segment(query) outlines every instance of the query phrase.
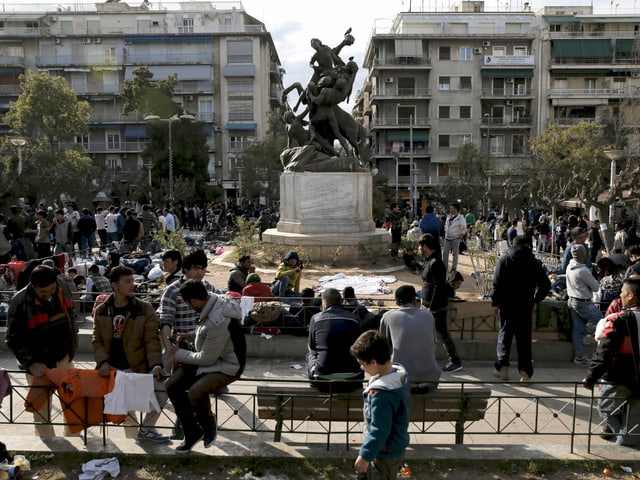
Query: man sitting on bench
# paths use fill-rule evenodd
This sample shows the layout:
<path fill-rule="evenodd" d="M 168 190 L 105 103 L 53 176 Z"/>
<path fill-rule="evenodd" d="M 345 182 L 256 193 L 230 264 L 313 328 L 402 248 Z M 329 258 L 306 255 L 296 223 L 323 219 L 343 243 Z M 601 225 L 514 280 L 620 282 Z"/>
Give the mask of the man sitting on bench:
<path fill-rule="evenodd" d="M 311 319 L 309 327 L 307 362 L 308 375 L 310 380 L 323 380 L 311 384 L 319 390 L 325 392 L 349 392 L 362 388 L 362 381 L 364 375 L 357 361 L 350 353 L 350 348 L 361 333 L 359 318 L 354 314 L 346 310 L 342 305 L 342 300 L 340 292 L 332 287 L 322 292 L 322 301 L 323 311 L 314 315 Z M 342 380 L 339 382 L 329 382 L 325 380 Z"/>

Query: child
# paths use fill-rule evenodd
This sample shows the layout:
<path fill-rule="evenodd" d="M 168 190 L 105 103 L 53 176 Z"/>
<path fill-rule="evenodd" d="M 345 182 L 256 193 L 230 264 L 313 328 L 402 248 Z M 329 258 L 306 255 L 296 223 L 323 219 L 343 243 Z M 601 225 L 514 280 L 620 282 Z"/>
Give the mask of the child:
<path fill-rule="evenodd" d="M 407 247 L 403 255 L 403 259 L 405 266 L 416 274 L 422 274 L 423 266 L 416 260 L 415 255 L 414 249 L 411 247 Z"/>
<path fill-rule="evenodd" d="M 364 404 L 363 409 L 365 425 L 365 438 L 354 465 L 359 477 L 365 477 L 371 480 L 383 479 L 388 480 L 395 479 L 402 465 L 402 461 L 406 448 L 409 444 L 408 425 L 409 384 L 406 372 L 402 364 L 391 364 L 391 351 L 388 339 L 376 331 L 371 330 L 361 334 L 350 348 L 351 354 L 355 356 L 363 369 L 370 377 L 368 384 L 363 393 Z"/>

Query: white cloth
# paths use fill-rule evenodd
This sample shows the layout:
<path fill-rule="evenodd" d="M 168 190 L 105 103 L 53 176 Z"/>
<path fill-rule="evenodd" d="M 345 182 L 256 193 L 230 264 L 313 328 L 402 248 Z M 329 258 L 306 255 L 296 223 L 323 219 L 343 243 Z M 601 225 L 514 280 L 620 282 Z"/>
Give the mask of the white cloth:
<path fill-rule="evenodd" d="M 154 411 L 159 412 L 161 411 L 154 389 L 154 380 L 152 374 L 141 374 L 123 371 L 117 371 L 113 390 L 104 396 L 104 408 L 103 413 L 107 414 L 124 415 L 131 411 L 144 412 Z"/>
<path fill-rule="evenodd" d="M 250 296 L 243 296 L 242 298 L 241 296 L 240 304 L 242 312 L 242 317 L 243 321 L 248 316 L 252 309 L 254 304 L 254 297 Z"/>
<path fill-rule="evenodd" d="M 114 478 L 118 476 L 120 472 L 120 468 L 118 460 L 116 457 L 90 460 L 82 465 L 82 473 L 79 474 L 79 480 L 100 480 L 109 475 Z"/>
<path fill-rule="evenodd" d="M 350 286 L 354 288 L 354 293 L 362 295 L 374 295 L 389 294 L 393 290 L 386 285 L 397 281 L 396 277 L 392 275 L 388 276 L 347 276 L 342 272 L 332 276 L 326 276 L 322 277 L 318 280 L 321 286 L 319 290 L 321 292 L 329 288 L 334 288 L 340 291 L 345 287 Z"/>

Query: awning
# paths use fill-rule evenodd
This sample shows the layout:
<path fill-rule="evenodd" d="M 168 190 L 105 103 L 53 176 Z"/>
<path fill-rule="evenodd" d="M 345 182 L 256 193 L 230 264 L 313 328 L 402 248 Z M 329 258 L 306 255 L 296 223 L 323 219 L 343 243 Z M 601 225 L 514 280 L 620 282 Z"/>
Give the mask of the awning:
<path fill-rule="evenodd" d="M 255 77 L 255 66 L 251 64 L 241 65 L 236 65 L 231 64 L 223 66 L 223 77 Z"/>
<path fill-rule="evenodd" d="M 228 130 L 256 130 L 257 128 L 257 124 L 255 123 L 227 123 L 225 128 Z"/>
<path fill-rule="evenodd" d="M 423 52 L 422 47 L 422 39 L 395 39 L 395 57 L 422 57 Z"/>
<path fill-rule="evenodd" d="M 163 80 L 174 74 L 177 74 L 179 80 L 210 80 L 212 77 L 211 67 L 206 65 L 191 65 L 187 66 L 183 65 L 165 65 L 161 66 L 148 66 L 149 71 L 154 75 L 152 80 Z M 129 80 L 134 79 L 133 72 L 138 66 L 127 66 L 125 70 L 125 80 Z"/>
<path fill-rule="evenodd" d="M 125 37 L 125 44 L 146 43 L 199 43 L 212 41 L 212 36 L 187 36 L 183 35 L 169 36 L 143 36 Z"/>
<path fill-rule="evenodd" d="M 632 53 L 634 46 L 634 40 L 632 39 L 617 39 L 616 42 L 616 52 L 628 54 Z"/>
<path fill-rule="evenodd" d="M 145 125 L 131 125 L 125 127 L 125 132 L 124 134 L 125 138 L 147 138 L 146 127 Z"/>
<path fill-rule="evenodd" d="M 410 132 L 406 131 L 391 131 L 387 133 L 387 141 L 394 142 L 399 142 L 410 141 Z M 421 131 L 413 131 L 413 142 L 427 142 L 429 139 L 429 133 Z"/>
<path fill-rule="evenodd" d="M 561 57 L 566 58 L 610 58 L 612 55 L 611 39 L 581 39 L 579 40 L 552 40 L 554 54 L 557 58 Z"/>
<path fill-rule="evenodd" d="M 533 70 L 506 69 L 484 69 L 480 71 L 483 78 L 512 78 L 510 77 L 519 78 L 533 78 Z"/>

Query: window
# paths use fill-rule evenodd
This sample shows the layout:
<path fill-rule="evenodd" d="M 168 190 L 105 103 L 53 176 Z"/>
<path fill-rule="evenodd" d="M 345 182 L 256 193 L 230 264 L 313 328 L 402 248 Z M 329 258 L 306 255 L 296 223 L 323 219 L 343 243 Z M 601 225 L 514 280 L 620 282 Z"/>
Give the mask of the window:
<path fill-rule="evenodd" d="M 472 48 L 470 47 L 460 47 L 459 52 L 459 60 L 466 61 L 472 60 Z"/>
<path fill-rule="evenodd" d="M 596 90 L 597 88 L 597 78 L 585 78 L 584 81 L 585 89 L 588 90 Z"/>
<path fill-rule="evenodd" d="M 228 93 L 253 93 L 253 78 L 228 78 Z"/>
<path fill-rule="evenodd" d="M 446 76 L 441 76 L 438 81 L 439 85 L 439 90 L 450 90 L 450 77 Z"/>
<path fill-rule="evenodd" d="M 461 105 L 459 107 L 459 118 L 462 119 L 470 119 L 471 117 L 471 106 Z"/>
<path fill-rule="evenodd" d="M 104 49 L 104 58 L 105 64 L 111 65 L 119 63 L 117 61 L 117 57 L 116 48 L 114 47 L 108 47 Z"/>
<path fill-rule="evenodd" d="M 229 152 L 238 152 L 246 149 L 249 145 L 252 137 L 241 135 L 231 135 L 229 138 Z"/>
<path fill-rule="evenodd" d="M 506 47 L 504 46 L 494 46 L 492 52 L 493 56 L 506 56 Z"/>
<path fill-rule="evenodd" d="M 234 98 L 230 97 L 228 102 L 229 114 L 228 121 L 253 121 L 254 117 L 253 104 L 253 97 L 248 97 Z"/>
<path fill-rule="evenodd" d="M 449 135 L 441 134 L 443 135 L 438 135 L 438 146 L 441 148 L 446 148 L 450 147 L 450 135 Z"/>
<path fill-rule="evenodd" d="M 515 155 L 520 155 L 525 154 L 525 135 L 519 134 L 514 134 L 512 138 L 512 153 Z"/>
<path fill-rule="evenodd" d="M 109 169 L 114 170 L 122 167 L 122 163 L 120 158 L 106 158 L 105 161 L 105 166 Z"/>
<path fill-rule="evenodd" d="M 447 177 L 450 175 L 449 170 L 449 165 L 440 163 L 439 165 L 438 163 L 438 173 L 437 173 L 439 177 Z"/>
<path fill-rule="evenodd" d="M 460 90 L 471 90 L 472 88 L 472 77 L 470 76 L 463 76 L 461 77 L 460 78 Z"/>
<path fill-rule="evenodd" d="M 242 40 L 238 41 L 231 41 L 227 42 L 227 63 L 253 63 L 253 55 L 252 53 L 253 45 L 251 40 Z"/>
<path fill-rule="evenodd" d="M 24 50 L 22 46 L 11 46 L 7 47 L 7 55 L 11 57 L 23 57 L 24 55 Z"/>
<path fill-rule="evenodd" d="M 405 96 L 415 96 L 416 94 L 415 81 L 415 77 L 398 77 L 397 81 L 398 89 L 398 95 Z"/>
<path fill-rule="evenodd" d="M 71 72 L 71 80 L 70 85 L 73 90 L 78 93 L 88 93 L 87 80 L 87 73 L 81 72 Z"/>
<path fill-rule="evenodd" d="M 205 121 L 210 121 L 214 120 L 213 115 L 213 100 L 199 100 L 198 119 Z"/>
<path fill-rule="evenodd" d="M 513 49 L 513 55 L 516 56 L 524 56 L 528 55 L 528 50 L 526 46 L 514 46 Z"/>
<path fill-rule="evenodd" d="M 451 60 L 451 54 L 450 50 L 451 50 L 449 46 L 440 46 L 439 49 L 439 60 Z"/>
<path fill-rule="evenodd" d="M 89 135 L 79 135 L 74 138 L 74 142 L 77 144 L 82 146 L 85 150 L 89 150 L 90 146 L 89 139 Z"/>
<path fill-rule="evenodd" d="M 450 117 L 450 107 L 448 106 L 442 106 L 442 105 L 438 107 L 438 118 L 443 119 L 449 119 Z"/>
<path fill-rule="evenodd" d="M 460 134 L 459 137 L 459 145 L 457 146 L 468 145 L 472 143 L 472 135 L 470 134 Z"/>
<path fill-rule="evenodd" d="M 490 143 L 491 149 L 490 147 L 491 154 L 500 155 L 504 154 L 504 139 L 505 141 L 504 135 L 492 135 L 490 139 Z"/>
<path fill-rule="evenodd" d="M 119 150 L 121 141 L 120 140 L 120 133 L 118 132 L 106 132 L 107 144 L 106 149 L 109 150 Z"/>
<path fill-rule="evenodd" d="M 183 17 L 182 21 L 182 25 L 179 29 L 179 33 L 193 33 L 194 31 L 194 19 L 191 17 Z"/>

